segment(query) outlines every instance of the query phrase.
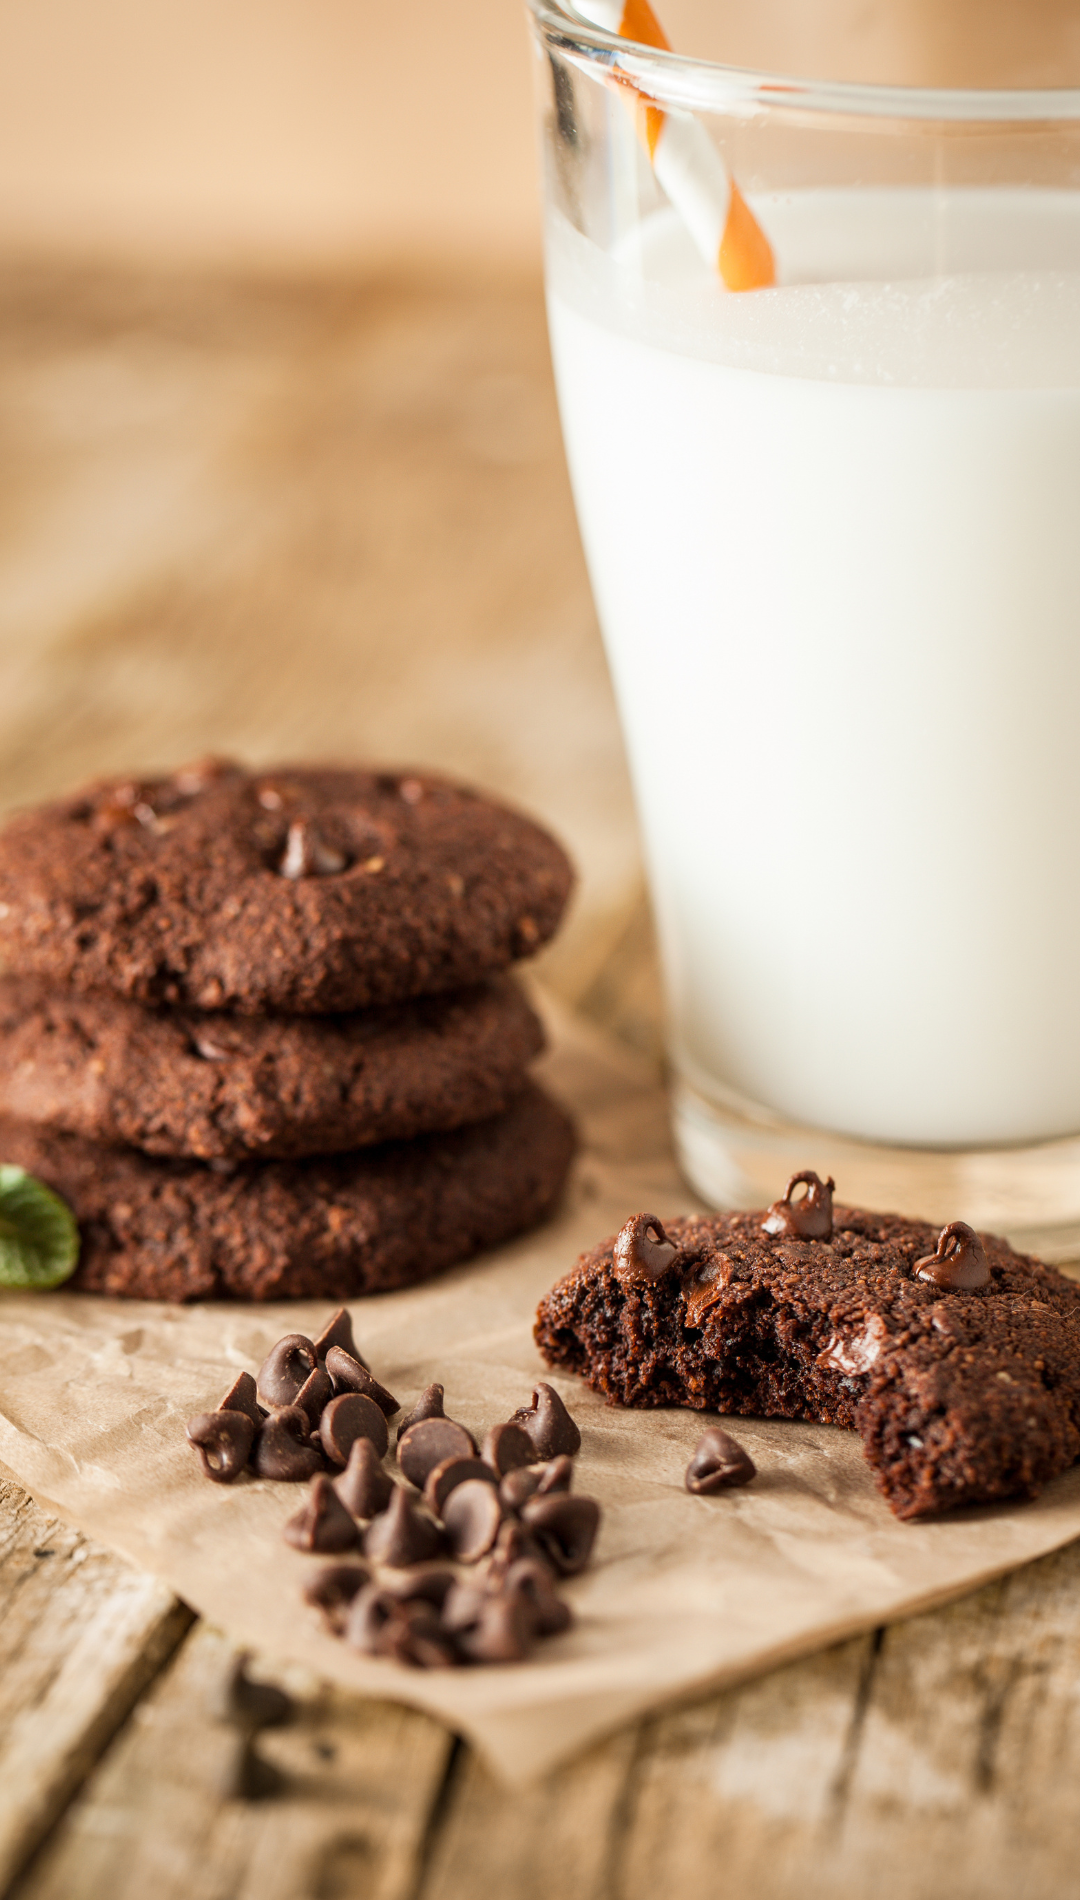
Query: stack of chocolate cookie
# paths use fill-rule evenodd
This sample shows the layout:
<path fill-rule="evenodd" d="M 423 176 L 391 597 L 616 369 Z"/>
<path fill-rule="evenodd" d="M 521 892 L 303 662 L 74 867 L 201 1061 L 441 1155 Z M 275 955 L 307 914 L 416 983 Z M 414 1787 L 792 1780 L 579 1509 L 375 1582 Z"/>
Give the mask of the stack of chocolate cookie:
<path fill-rule="evenodd" d="M 572 1155 L 569 1119 L 525 1074 L 543 1039 L 538 1020 L 505 970 L 554 934 L 573 880 L 559 845 L 531 821 L 465 789 L 426 774 L 297 767 L 256 773 L 211 760 L 162 780 L 109 782 L 12 819 L 0 834 L 0 1161 L 24 1166 L 68 1200 L 81 1226 L 82 1252 L 75 1287 L 153 1298 L 346 1296 L 414 1283 L 539 1221 L 557 1199 Z"/>

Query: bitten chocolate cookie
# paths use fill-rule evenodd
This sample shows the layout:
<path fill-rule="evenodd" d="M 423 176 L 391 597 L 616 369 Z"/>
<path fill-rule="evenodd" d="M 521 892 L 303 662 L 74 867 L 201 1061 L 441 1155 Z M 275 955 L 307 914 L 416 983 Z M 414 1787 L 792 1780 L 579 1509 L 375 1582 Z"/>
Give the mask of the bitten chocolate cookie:
<path fill-rule="evenodd" d="M 633 1406 L 683 1405 L 725 1413 L 808 1419 L 857 1430 L 880 1489 L 897 1517 L 917 1518 L 958 1506 L 1031 1496 L 1080 1456 L 1080 1285 L 994 1238 L 957 1225 L 942 1232 L 924 1222 L 830 1205 L 824 1188 L 809 1233 L 789 1219 L 808 1203 L 786 1200 L 770 1210 L 660 1223 L 644 1215 L 589 1253 L 540 1303 L 534 1336 L 548 1363 L 579 1374 L 614 1401 Z"/>
<path fill-rule="evenodd" d="M 149 1009 L 108 995 L 53 991 L 34 979 L 0 979 L 0 1115 L 155 1154 L 207 1158 L 281 1157 L 329 1154 L 485 1119 L 504 1110 L 521 1089 L 526 1065 L 544 1044 L 541 1024 L 510 977 L 477 988 L 340 1017 L 256 1017 Z"/>
<path fill-rule="evenodd" d="M 20 1165 L 52 1186 L 72 1207 L 80 1226 L 83 1252 L 70 1288 L 121 1296 L 179 1301 L 224 1297 L 258 1300 L 323 1296 L 339 1300 L 420 1282 L 538 1222 L 550 1211 L 565 1181 L 574 1146 L 573 1127 L 562 1109 L 528 1083 L 504 1115 L 454 1131 L 326 1159 L 246 1163 L 235 1166 L 153 1159 L 13 1122 L 0 1122 L 0 1160 Z"/>
<path fill-rule="evenodd" d="M 293 767 L 255 772 L 212 760 L 164 779 L 104 782 L 57 803 L 15 815 L 0 833 L 0 970 L 82 990 L 105 990 L 146 1003 L 301 1014 L 343 1012 L 472 985 L 536 950 L 556 930 L 571 886 L 572 870 L 560 846 L 535 823 L 463 787 L 422 773 Z"/>

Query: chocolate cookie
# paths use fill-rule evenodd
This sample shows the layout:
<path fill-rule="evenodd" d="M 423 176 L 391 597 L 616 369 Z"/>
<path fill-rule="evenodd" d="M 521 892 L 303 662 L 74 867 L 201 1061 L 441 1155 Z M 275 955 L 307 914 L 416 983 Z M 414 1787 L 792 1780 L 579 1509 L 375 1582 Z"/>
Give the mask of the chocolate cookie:
<path fill-rule="evenodd" d="M 645 1215 L 587 1255 L 540 1303 L 534 1335 L 547 1363 L 580 1374 L 615 1402 L 637 1406 L 680 1405 L 726 1413 L 808 1419 L 857 1430 L 880 1489 L 897 1517 L 917 1518 L 958 1506 L 1031 1496 L 1080 1455 L 1080 1286 L 990 1235 L 943 1242 L 928 1223 L 838 1206 L 821 1237 L 764 1229 L 777 1210 L 657 1223 Z"/>
<path fill-rule="evenodd" d="M 146 1003 L 301 1014 L 349 1011 L 474 984 L 540 947 L 559 923 L 573 879 L 562 849 L 537 824 L 467 789 L 421 773 L 299 767 L 253 772 L 211 760 L 163 779 L 104 782 L 58 803 L 17 814 L 0 833 L 0 970 L 82 990 L 105 990 Z"/>
<path fill-rule="evenodd" d="M 72 1288 L 114 1295 L 179 1301 L 223 1297 L 258 1300 L 322 1296 L 338 1300 L 420 1282 L 538 1222 L 550 1211 L 563 1185 L 574 1147 L 573 1128 L 564 1112 L 532 1084 L 528 1084 L 506 1114 L 451 1132 L 325 1159 L 228 1164 L 153 1159 L 9 1121 L 0 1123 L 0 1160 L 20 1165 L 47 1182 L 70 1204 L 80 1225 L 83 1246 Z"/>
<path fill-rule="evenodd" d="M 485 1119 L 502 1111 L 521 1090 L 525 1066 L 544 1044 L 541 1025 L 510 977 L 464 992 L 338 1017 L 255 1017 L 149 1009 L 108 995 L 52 991 L 33 979 L 0 978 L 0 1115 L 155 1154 L 209 1158 L 281 1157 L 334 1153 Z"/>

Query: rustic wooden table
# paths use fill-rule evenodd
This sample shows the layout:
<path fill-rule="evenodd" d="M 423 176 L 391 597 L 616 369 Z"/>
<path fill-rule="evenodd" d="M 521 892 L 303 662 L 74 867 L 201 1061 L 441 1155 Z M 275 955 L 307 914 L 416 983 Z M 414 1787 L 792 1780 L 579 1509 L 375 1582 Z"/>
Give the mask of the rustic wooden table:
<path fill-rule="evenodd" d="M 254 757 L 369 754 L 434 762 L 500 788 L 544 813 L 570 842 L 584 871 L 577 911 L 542 973 L 563 996 L 646 1052 L 657 1050 L 656 981 L 625 774 L 564 477 L 536 282 L 439 278 L 253 284 L 139 277 L 7 260 L 0 292 L 0 804 L 43 795 L 95 770 L 170 763 L 214 747 Z M 258 1742 L 273 1788 L 256 1799 L 236 1795 L 237 1735 L 218 1715 L 233 1652 L 158 1585 L 48 1516 L 14 1484 L 0 1482 L 0 1891 L 30 1900 L 402 1900 L 659 1900 L 693 1891 L 732 1900 L 1005 1900 L 1069 1900 L 1080 1888 L 1080 1545 L 1037 1563 L 947 1609 L 856 1639 L 736 1689 L 628 1728 L 526 1793 L 506 1793 L 463 1745 L 427 1716 L 338 1694 L 259 1657 L 251 1667 L 293 1691 L 297 1719 Z"/>

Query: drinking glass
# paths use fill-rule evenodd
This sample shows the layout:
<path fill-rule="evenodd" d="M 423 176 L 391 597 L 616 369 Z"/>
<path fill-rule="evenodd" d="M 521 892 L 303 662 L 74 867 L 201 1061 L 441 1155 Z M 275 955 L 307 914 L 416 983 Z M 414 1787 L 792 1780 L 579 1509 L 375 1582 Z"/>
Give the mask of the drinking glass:
<path fill-rule="evenodd" d="M 549 324 L 564 436 L 577 513 L 629 754 L 664 973 L 674 1137 L 686 1177 L 714 1205 L 762 1205 L 800 1168 L 836 1176 L 840 1198 L 998 1229 L 1059 1259 L 1080 1247 L 1080 88 L 902 86 L 757 71 L 662 50 L 625 36 L 645 15 L 629 0 L 621 34 L 611 0 L 588 0 L 593 25 L 561 0 L 530 0 L 542 138 Z"/>

